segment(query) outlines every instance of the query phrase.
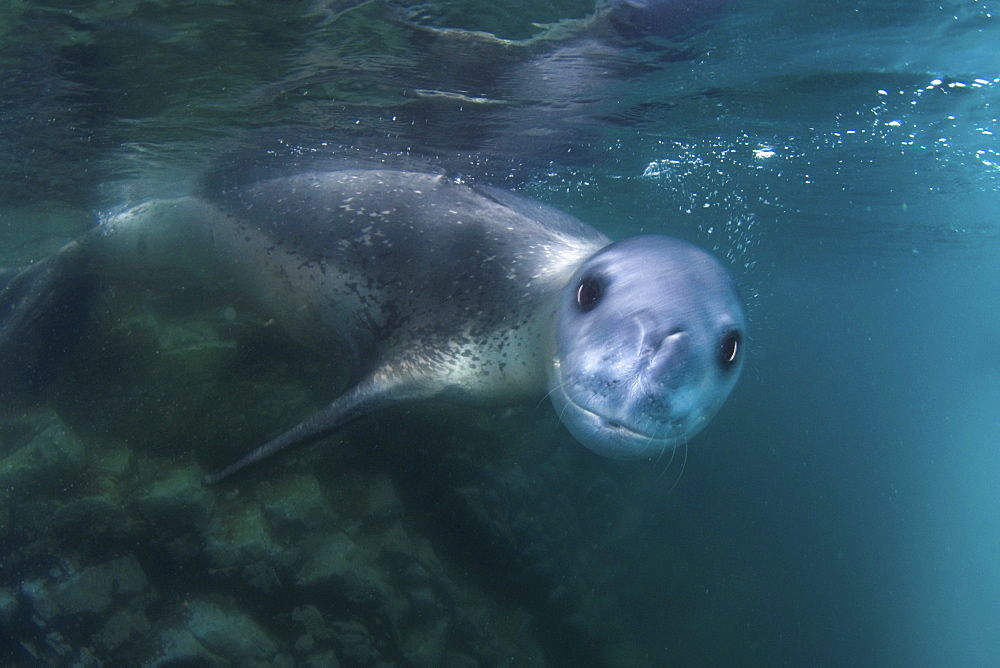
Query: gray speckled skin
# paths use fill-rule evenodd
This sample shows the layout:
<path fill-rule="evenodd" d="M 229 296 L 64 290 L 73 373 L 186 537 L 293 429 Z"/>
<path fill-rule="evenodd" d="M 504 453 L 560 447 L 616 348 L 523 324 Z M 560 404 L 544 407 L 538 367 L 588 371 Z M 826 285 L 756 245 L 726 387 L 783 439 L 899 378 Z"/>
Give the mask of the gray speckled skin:
<path fill-rule="evenodd" d="M 249 274 L 266 276 L 267 284 L 258 288 L 260 298 L 299 339 L 320 346 L 346 344 L 362 372 L 379 362 L 395 359 L 393 378 L 400 379 L 400 366 L 413 367 L 425 394 L 449 393 L 488 399 L 499 393 L 505 399 L 535 392 L 546 376 L 547 337 L 558 294 L 579 262 L 610 242 L 606 237 L 568 215 L 506 193 L 459 184 L 434 174 L 380 170 L 305 173 L 267 181 L 222 193 L 218 203 L 234 223 L 215 233 L 216 244 L 225 237 L 228 255 L 249 266 Z M 437 387 L 426 386 L 432 376 Z"/>
<path fill-rule="evenodd" d="M 615 458 L 651 457 L 682 442 L 702 428 L 726 399 L 740 373 L 745 315 L 730 275 L 716 259 L 687 243 L 661 236 L 634 237 L 611 244 L 605 236 L 565 213 L 502 191 L 466 185 L 433 173 L 373 168 L 347 168 L 264 179 L 195 196 L 149 201 L 107 219 L 89 235 L 0 284 L 0 344 L 21 337 L 34 312 L 52 301 L 46 295 L 77 272 L 122 278 L 183 271 L 238 288 L 300 342 L 354 359 L 354 384 L 327 407 L 205 481 L 211 483 L 285 448 L 320 438 L 354 418 L 392 404 L 435 397 L 471 402 L 511 402 L 549 392 L 564 424 L 588 449 Z"/>
<path fill-rule="evenodd" d="M 499 190 L 465 185 L 437 174 L 386 169 L 349 169 L 311 172 L 264 180 L 200 197 L 150 201 L 104 221 L 90 255 L 106 270 L 150 272 L 159 263 L 170 270 L 181 266 L 212 281 L 233 281 L 295 338 L 308 345 L 354 358 L 356 385 L 321 412 L 207 481 L 214 482 L 242 467 L 288 446 L 317 438 L 353 418 L 389 404 L 437 396 L 469 402 L 512 402 L 544 393 L 554 349 L 554 321 L 559 295 L 579 263 L 610 242 L 603 234 L 562 212 Z"/>

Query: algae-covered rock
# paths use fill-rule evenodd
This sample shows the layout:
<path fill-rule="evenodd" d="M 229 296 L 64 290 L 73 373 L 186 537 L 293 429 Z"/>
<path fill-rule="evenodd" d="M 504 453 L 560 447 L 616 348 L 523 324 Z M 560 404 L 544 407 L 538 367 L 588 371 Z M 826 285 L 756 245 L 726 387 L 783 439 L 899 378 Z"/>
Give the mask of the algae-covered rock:
<path fill-rule="evenodd" d="M 379 659 L 379 654 L 373 643 L 372 636 L 364 625 L 356 621 L 348 621 L 344 622 L 335 622 L 331 624 L 333 635 L 340 649 L 340 655 L 344 657 L 346 662 L 353 665 L 370 665 Z"/>
<path fill-rule="evenodd" d="M 251 662 L 258 662 L 264 665 L 273 665 L 277 658 L 278 652 L 276 644 L 262 628 L 248 616 L 240 612 L 232 610 L 224 610 L 214 603 L 202 600 L 190 602 L 188 608 L 189 613 L 186 628 L 204 647 L 212 653 L 229 659 L 241 665 Z"/>
<path fill-rule="evenodd" d="M 308 668 L 340 668 L 341 665 L 336 654 L 332 649 L 328 651 L 311 655 L 305 659 L 302 665 Z"/>
<path fill-rule="evenodd" d="M 451 651 L 446 653 L 442 664 L 444 668 L 479 668 L 480 663 L 473 658 L 458 652 Z"/>
<path fill-rule="evenodd" d="M 5 587 L 0 589 L 0 624 L 4 625 L 9 623 L 14 614 L 18 611 L 19 607 L 18 601 L 13 590 Z"/>
<path fill-rule="evenodd" d="M 31 553 L 37 550 L 42 554 L 51 553 L 53 541 L 57 541 L 61 549 L 72 550 L 77 546 L 87 544 L 112 545 L 126 540 L 138 528 L 113 496 L 86 496 L 60 501 L 45 495 L 29 495 L 12 502 L 0 512 L 0 518 L 8 522 L 6 528 L 11 537 L 24 542 L 19 558 L 31 558 Z M 4 556 L 13 556 L 9 550 Z"/>
<path fill-rule="evenodd" d="M 93 566 L 87 567 L 77 573 L 66 576 L 59 580 L 47 582 L 36 580 L 22 584 L 22 593 L 30 600 L 37 615 L 44 620 L 51 620 L 66 616 L 85 614 L 102 614 L 109 609 L 116 598 L 134 595 L 144 591 L 147 586 L 146 576 L 137 560 L 131 555 Z"/>
<path fill-rule="evenodd" d="M 229 356 L 235 355 L 237 351 L 236 341 L 221 338 L 217 322 L 196 320 L 180 323 L 166 321 L 157 323 L 155 333 L 161 355 L 175 355 L 200 373 L 210 377 L 215 375 L 216 365 L 220 364 Z"/>
<path fill-rule="evenodd" d="M 70 484 L 79 477 L 85 458 L 85 451 L 81 442 L 59 418 L 53 411 L 44 411 L 5 420 L 0 431 L 0 498 L 60 489 Z"/>
<path fill-rule="evenodd" d="M 433 668 L 441 665 L 446 644 L 449 625 L 448 619 L 444 619 L 425 629 L 416 630 L 407 637 L 404 643 L 404 652 L 407 659 L 415 666 L 419 668 Z"/>
<path fill-rule="evenodd" d="M 333 634 L 331 629 L 327 624 L 318 608 L 312 605 L 306 605 L 295 608 L 292 613 L 291 618 L 302 626 L 305 632 L 297 638 L 295 645 L 296 653 L 308 655 L 305 665 L 340 665 L 334 651 L 317 651 L 317 648 L 328 648 Z M 325 657 L 328 664 L 315 663 Z"/>
<path fill-rule="evenodd" d="M 135 529 L 134 523 L 120 503 L 118 497 L 106 495 L 76 497 L 53 507 L 52 526 L 61 536 L 74 542 L 79 542 L 85 539 L 120 540 Z"/>
<path fill-rule="evenodd" d="M 239 570 L 240 576 L 245 584 L 258 590 L 265 593 L 269 593 L 281 587 L 281 580 L 275 567 L 271 560 L 262 559 L 245 565 Z"/>
<path fill-rule="evenodd" d="M 372 565 L 375 560 L 374 556 L 353 542 L 345 533 L 339 532 L 328 537 L 314 549 L 309 554 L 297 572 L 297 583 L 305 587 L 328 586 L 344 597 L 359 603 L 381 603 L 388 599 L 389 588 Z"/>
<path fill-rule="evenodd" d="M 160 633 L 158 639 L 159 650 L 151 660 L 145 664 L 150 668 L 171 668 L 177 666 L 204 666 L 211 668 L 232 666 L 231 662 L 213 654 L 202 645 L 191 632 L 185 629 L 166 629 Z"/>
<path fill-rule="evenodd" d="M 365 510 L 366 521 L 377 523 L 386 523 L 397 519 L 403 516 L 404 512 L 403 504 L 397 493 L 392 481 L 388 476 L 378 475 L 372 481 L 369 487 Z"/>
<path fill-rule="evenodd" d="M 92 638 L 95 648 L 100 650 L 104 656 L 113 652 L 133 638 L 143 638 L 149 634 L 151 626 L 143 605 L 136 604 L 121 608 L 109 617 L 103 626 Z"/>
<path fill-rule="evenodd" d="M 331 632 L 318 608 L 312 605 L 307 605 L 295 608 L 292 613 L 292 619 L 302 624 L 308 635 L 321 639 L 326 639 L 331 637 Z"/>
<path fill-rule="evenodd" d="M 259 493 L 263 515 L 270 529 L 277 535 L 294 538 L 301 534 L 333 521 L 335 517 L 329 508 L 316 477 L 310 473 L 303 473 L 295 475 L 282 476 L 266 485 Z"/>
<path fill-rule="evenodd" d="M 156 526 L 161 527 L 201 529 L 210 521 L 214 500 L 214 496 L 207 492 L 201 482 L 203 472 L 194 465 L 170 470 L 167 475 L 153 482 L 144 493 L 137 495 L 134 501 L 135 509 L 142 518 Z"/>
<path fill-rule="evenodd" d="M 438 605 L 432 588 L 428 586 L 423 586 L 413 589 L 409 594 L 409 601 L 412 612 L 419 617 L 437 616 L 438 610 Z"/>
<path fill-rule="evenodd" d="M 254 503 L 246 503 L 236 506 L 231 506 L 217 513 L 210 524 L 205 549 L 207 555 L 219 568 L 231 568 L 273 558 L 281 552 L 282 548 L 272 541 L 260 506 Z"/>
<path fill-rule="evenodd" d="M 414 558 L 416 548 L 415 547 L 412 539 L 400 521 L 395 521 L 384 531 L 380 535 L 378 541 L 381 547 L 382 554 L 387 556 L 401 558 L 409 561 Z"/>
<path fill-rule="evenodd" d="M 97 475 L 113 480 L 118 480 L 126 474 L 132 462 L 132 453 L 126 443 L 117 442 L 105 445 L 96 453 L 90 453 L 94 470 Z"/>

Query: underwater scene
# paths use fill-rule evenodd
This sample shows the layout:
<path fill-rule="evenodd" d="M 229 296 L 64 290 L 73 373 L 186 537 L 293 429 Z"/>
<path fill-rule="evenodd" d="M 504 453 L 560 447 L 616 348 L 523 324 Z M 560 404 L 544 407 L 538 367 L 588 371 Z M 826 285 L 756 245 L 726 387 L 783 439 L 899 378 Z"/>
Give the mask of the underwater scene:
<path fill-rule="evenodd" d="M 418 668 L 708 666 L 988 666 L 1000 664 L 1000 6 L 993 0 L 596 0 L 282 0 L 12 0 L 0 5 L 0 666 L 393 666 Z"/>

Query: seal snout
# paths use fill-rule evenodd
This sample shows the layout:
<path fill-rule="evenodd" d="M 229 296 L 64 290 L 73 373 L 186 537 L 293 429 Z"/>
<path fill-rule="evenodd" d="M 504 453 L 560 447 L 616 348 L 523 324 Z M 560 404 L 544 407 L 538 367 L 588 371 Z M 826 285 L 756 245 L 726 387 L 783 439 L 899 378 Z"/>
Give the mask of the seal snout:
<path fill-rule="evenodd" d="M 664 334 L 644 335 L 640 350 L 640 357 L 651 366 L 661 364 L 665 359 L 683 355 L 690 345 L 690 336 L 684 329 L 674 328 Z"/>
<path fill-rule="evenodd" d="M 692 372 L 694 349 L 693 335 L 686 329 L 679 327 L 672 327 L 654 334 L 648 333 L 643 334 L 635 369 L 646 385 L 661 388 L 660 393 L 674 389 L 685 382 Z"/>

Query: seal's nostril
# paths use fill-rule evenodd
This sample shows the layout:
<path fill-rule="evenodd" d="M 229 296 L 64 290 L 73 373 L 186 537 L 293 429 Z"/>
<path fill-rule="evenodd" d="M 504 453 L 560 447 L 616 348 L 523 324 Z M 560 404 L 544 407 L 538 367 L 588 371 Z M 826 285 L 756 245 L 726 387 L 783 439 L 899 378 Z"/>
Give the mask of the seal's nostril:
<path fill-rule="evenodd" d="M 636 319 L 639 330 L 639 345 L 638 352 L 640 356 L 645 357 L 655 356 L 665 347 L 669 348 L 686 335 L 686 331 L 682 327 L 676 326 L 667 328 L 657 324 L 654 319 L 640 316 Z"/>
<path fill-rule="evenodd" d="M 673 328 L 664 335 L 659 335 L 647 334 L 642 344 L 641 353 L 644 357 L 660 359 L 666 356 L 671 356 L 683 346 L 688 337 L 687 333 L 684 329 L 678 328 Z"/>

